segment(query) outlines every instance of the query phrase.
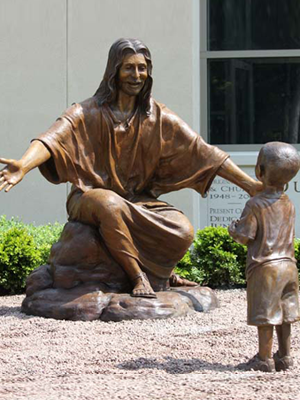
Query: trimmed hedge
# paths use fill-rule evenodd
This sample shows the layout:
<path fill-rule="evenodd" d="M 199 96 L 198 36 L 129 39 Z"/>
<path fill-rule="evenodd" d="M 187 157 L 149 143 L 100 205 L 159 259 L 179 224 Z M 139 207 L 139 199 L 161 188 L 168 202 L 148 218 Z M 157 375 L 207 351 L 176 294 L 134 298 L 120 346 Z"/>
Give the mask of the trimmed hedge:
<path fill-rule="evenodd" d="M 39 266 L 47 263 L 52 244 L 57 242 L 64 227 L 59 223 L 36 226 L 32 224 L 26 224 L 15 218 L 9 220 L 4 216 L 0 216 L 0 294 L 16 294 L 24 292 L 27 277 L 29 273 Z M 198 230 L 191 250 L 186 253 L 176 267 L 175 272 L 185 278 L 210 287 L 227 287 L 241 285 L 245 285 L 245 272 L 247 248 L 237 243 L 230 237 L 226 228 L 220 227 L 208 227 L 202 230 Z M 295 239 L 295 255 L 300 276 L 300 239 Z"/>
<path fill-rule="evenodd" d="M 236 243 L 229 235 L 227 228 L 219 227 L 206 227 L 205 229 L 197 231 L 195 240 L 194 240 L 192 249 L 186 253 L 182 259 L 177 265 L 175 272 L 179 275 L 185 278 L 196 282 L 202 285 L 207 285 L 211 287 L 228 287 L 246 284 L 245 273 L 246 263 L 247 247 Z M 300 276 L 300 239 L 295 239 L 295 255 Z"/>
<path fill-rule="evenodd" d="M 64 226 L 57 223 L 39 226 L 35 226 L 32 224 L 27 225 L 15 218 L 9 220 L 4 216 L 0 216 L 0 292 L 7 294 L 18 294 L 24 291 L 26 283 L 26 278 L 30 272 L 39 266 L 47 263 L 52 244 L 57 241 Z"/>

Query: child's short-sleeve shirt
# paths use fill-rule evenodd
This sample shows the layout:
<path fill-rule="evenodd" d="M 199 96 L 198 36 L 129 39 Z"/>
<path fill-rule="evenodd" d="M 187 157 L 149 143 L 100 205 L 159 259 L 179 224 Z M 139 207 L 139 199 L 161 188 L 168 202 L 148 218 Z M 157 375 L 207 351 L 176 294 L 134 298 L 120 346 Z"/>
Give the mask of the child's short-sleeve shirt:
<path fill-rule="evenodd" d="M 294 230 L 295 210 L 294 206 L 286 194 L 275 196 L 262 193 L 249 200 L 246 205 L 240 219 L 235 228 L 234 236 L 238 241 L 239 238 L 248 238 L 248 248 L 246 273 L 247 277 L 254 268 L 265 263 L 280 260 L 290 260 L 295 262 L 294 253 Z"/>

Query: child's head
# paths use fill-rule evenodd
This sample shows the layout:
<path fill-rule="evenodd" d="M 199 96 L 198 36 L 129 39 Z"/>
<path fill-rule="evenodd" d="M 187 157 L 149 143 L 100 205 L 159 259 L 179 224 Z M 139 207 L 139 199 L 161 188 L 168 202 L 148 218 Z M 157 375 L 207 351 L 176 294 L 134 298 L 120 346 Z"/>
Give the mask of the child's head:
<path fill-rule="evenodd" d="M 300 158 L 298 152 L 292 145 L 282 142 L 269 142 L 262 147 L 259 154 L 255 170 L 257 178 L 262 181 L 267 185 L 274 186 L 282 186 L 289 182 L 297 173 L 300 167 Z"/>

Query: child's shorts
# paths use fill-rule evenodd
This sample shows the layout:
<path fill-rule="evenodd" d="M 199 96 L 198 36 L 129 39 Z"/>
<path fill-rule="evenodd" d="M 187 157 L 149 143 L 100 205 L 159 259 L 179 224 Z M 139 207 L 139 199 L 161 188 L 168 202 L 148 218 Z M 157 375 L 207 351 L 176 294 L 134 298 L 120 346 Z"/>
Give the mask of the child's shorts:
<path fill-rule="evenodd" d="M 298 272 L 296 264 L 288 260 L 273 262 L 264 264 L 255 268 L 251 273 L 247 283 L 247 302 L 248 309 L 247 321 L 249 325 L 261 326 L 266 325 L 280 325 L 283 323 L 293 323 L 300 319 L 298 291 L 299 293 Z"/>

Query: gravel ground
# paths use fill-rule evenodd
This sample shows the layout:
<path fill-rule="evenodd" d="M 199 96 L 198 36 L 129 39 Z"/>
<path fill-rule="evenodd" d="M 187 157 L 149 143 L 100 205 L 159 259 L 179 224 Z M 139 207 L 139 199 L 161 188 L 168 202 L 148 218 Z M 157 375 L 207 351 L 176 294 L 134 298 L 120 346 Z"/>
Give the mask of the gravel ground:
<path fill-rule="evenodd" d="M 28 316 L 20 313 L 20 306 L 23 296 L 0 297 L 0 400 L 12 399 L 49 400 L 79 399 L 84 400 L 112 400 L 116 399 L 137 400 L 174 400 L 227 399 L 246 400 L 250 399 L 295 400 L 300 399 L 300 323 L 293 326 L 292 351 L 295 361 L 295 366 L 291 371 L 276 373 L 248 372 L 236 370 L 236 365 L 256 353 L 257 340 L 255 327 L 246 326 L 246 299 L 244 290 L 217 291 L 221 307 L 207 314 L 195 313 L 188 316 L 175 319 L 146 321 L 127 321 L 115 323 L 61 321 Z"/>

